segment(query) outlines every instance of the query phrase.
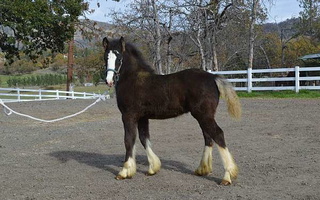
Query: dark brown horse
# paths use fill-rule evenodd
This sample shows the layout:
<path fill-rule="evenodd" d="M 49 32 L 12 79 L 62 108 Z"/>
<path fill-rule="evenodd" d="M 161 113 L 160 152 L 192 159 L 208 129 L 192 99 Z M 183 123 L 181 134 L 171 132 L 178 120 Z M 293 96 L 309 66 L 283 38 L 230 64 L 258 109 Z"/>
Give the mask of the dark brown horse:
<path fill-rule="evenodd" d="M 115 179 L 123 179 L 130 178 L 136 173 L 135 146 L 136 135 L 138 130 L 140 140 L 146 151 L 149 164 L 148 175 L 156 174 L 160 169 L 161 165 L 160 158 L 152 151 L 151 146 L 149 132 L 149 119 L 165 119 L 175 117 L 190 112 L 193 117 L 197 120 L 202 130 L 205 142 L 205 146 L 202 158 L 199 166 L 195 172 L 198 175 L 206 175 L 212 172 L 212 153 L 213 141 L 218 145 L 218 149 L 221 156 L 225 171 L 221 184 L 226 185 L 231 184 L 231 179 L 237 178 L 238 169 L 231 154 L 229 152 L 225 142 L 223 130 L 217 125 L 214 117 L 219 101 L 219 96 L 224 97 L 227 103 L 230 115 L 240 119 L 241 111 L 241 107 L 237 96 L 232 87 L 225 79 L 198 69 L 190 69 L 167 75 L 156 75 L 152 69 L 144 60 L 140 52 L 132 45 L 128 43 L 127 44 L 121 36 L 120 40 L 108 41 L 107 37 L 102 40 L 105 51 L 104 57 L 106 65 L 106 83 L 110 86 L 115 85 L 118 107 L 122 114 L 122 119 L 124 126 L 125 136 L 124 140 L 126 151 L 125 162 L 123 167 Z"/>

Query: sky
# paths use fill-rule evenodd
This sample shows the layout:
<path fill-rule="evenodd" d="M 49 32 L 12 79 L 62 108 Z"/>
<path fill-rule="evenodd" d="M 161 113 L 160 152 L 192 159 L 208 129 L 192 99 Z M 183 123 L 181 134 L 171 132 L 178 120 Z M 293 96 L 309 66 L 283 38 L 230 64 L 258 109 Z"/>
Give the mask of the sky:
<path fill-rule="evenodd" d="M 269 10 L 269 13 L 267 22 L 279 22 L 284 21 L 289 18 L 296 17 L 298 17 L 301 10 L 298 0 L 272 0 L 274 1 L 274 5 L 270 6 L 271 5 L 267 5 L 267 9 Z M 130 0 L 120 0 L 120 2 L 116 2 L 111 0 L 91 0 L 90 3 L 90 8 L 95 10 L 96 11 L 92 14 L 86 16 L 92 20 L 111 23 L 111 18 L 107 16 L 111 9 L 122 9 L 132 1 Z M 97 2 L 99 2 L 100 6 L 98 9 Z"/>
<path fill-rule="evenodd" d="M 280 22 L 293 17 L 297 17 L 299 16 L 299 12 L 303 10 L 299 7 L 299 2 L 296 0 L 273 0 L 275 1 L 275 5 L 269 8 L 270 13 L 268 17 L 268 22 Z"/>

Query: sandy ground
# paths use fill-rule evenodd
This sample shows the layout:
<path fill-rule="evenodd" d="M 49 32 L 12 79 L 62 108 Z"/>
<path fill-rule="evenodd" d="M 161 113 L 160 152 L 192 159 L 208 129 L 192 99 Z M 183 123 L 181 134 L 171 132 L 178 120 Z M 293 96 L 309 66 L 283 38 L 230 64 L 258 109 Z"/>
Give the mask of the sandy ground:
<path fill-rule="evenodd" d="M 320 103 L 319 99 L 307 100 L 303 99 L 241 99 L 243 107 L 243 117 L 241 121 L 234 121 L 229 118 L 223 101 L 220 105 L 217 114 L 217 121 L 224 131 L 228 146 L 240 169 L 239 178 L 230 186 L 220 186 L 219 183 L 224 173 L 217 149 L 214 147 L 213 158 L 214 168 L 213 173 L 205 177 L 192 175 L 200 161 L 204 144 L 201 131 L 197 123 L 189 114 L 173 119 L 149 122 L 154 152 L 159 156 L 162 162 L 162 170 L 154 176 L 146 176 L 148 164 L 144 149 L 138 140 L 137 150 L 137 174 L 131 179 L 120 181 L 113 179 L 121 168 L 124 159 L 123 130 L 120 115 L 114 99 L 104 102 L 100 102 L 87 112 L 69 120 L 49 124 L 34 121 L 14 115 L 8 116 L 1 112 L 0 117 L 0 200 L 25 200 L 68 199 L 78 200 L 97 199 L 226 199 L 320 199 Z M 48 119 L 56 118 L 77 112 L 93 102 L 93 100 L 65 100 L 59 101 L 13 103 L 7 104 L 17 111 Z"/>

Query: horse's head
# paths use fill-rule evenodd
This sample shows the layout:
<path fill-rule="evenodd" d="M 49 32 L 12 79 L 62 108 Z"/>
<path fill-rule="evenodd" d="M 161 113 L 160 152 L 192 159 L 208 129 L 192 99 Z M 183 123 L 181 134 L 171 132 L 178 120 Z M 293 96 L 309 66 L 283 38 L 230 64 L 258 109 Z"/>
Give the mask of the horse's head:
<path fill-rule="evenodd" d="M 108 86 L 112 87 L 119 77 L 120 72 L 122 64 L 123 56 L 123 54 L 125 50 L 125 42 L 123 37 L 122 37 L 118 40 L 116 40 L 109 42 L 106 36 L 103 40 L 103 46 L 105 51 L 104 56 L 105 63 L 106 69 L 106 82 Z"/>

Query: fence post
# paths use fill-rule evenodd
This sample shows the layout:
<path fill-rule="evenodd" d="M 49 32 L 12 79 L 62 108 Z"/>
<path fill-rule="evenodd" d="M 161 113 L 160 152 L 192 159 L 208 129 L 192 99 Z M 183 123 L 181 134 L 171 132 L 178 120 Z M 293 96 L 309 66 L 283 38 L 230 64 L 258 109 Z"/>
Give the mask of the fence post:
<path fill-rule="evenodd" d="M 22 101 L 21 100 L 20 88 L 17 88 L 17 92 L 18 102 Z"/>
<path fill-rule="evenodd" d="M 300 77 L 299 66 L 295 66 L 295 92 L 298 93 L 299 93 L 300 83 Z"/>
<path fill-rule="evenodd" d="M 75 97 L 74 94 L 75 96 L 73 89 L 72 92 L 72 99 L 75 99 Z"/>
<path fill-rule="evenodd" d="M 250 93 L 252 92 L 252 68 L 248 68 L 247 73 L 247 92 Z"/>
<path fill-rule="evenodd" d="M 42 92 L 40 88 L 39 91 L 39 100 L 42 100 Z"/>
<path fill-rule="evenodd" d="M 56 90 L 56 99 L 57 99 L 61 98 L 59 96 L 59 90 Z"/>

